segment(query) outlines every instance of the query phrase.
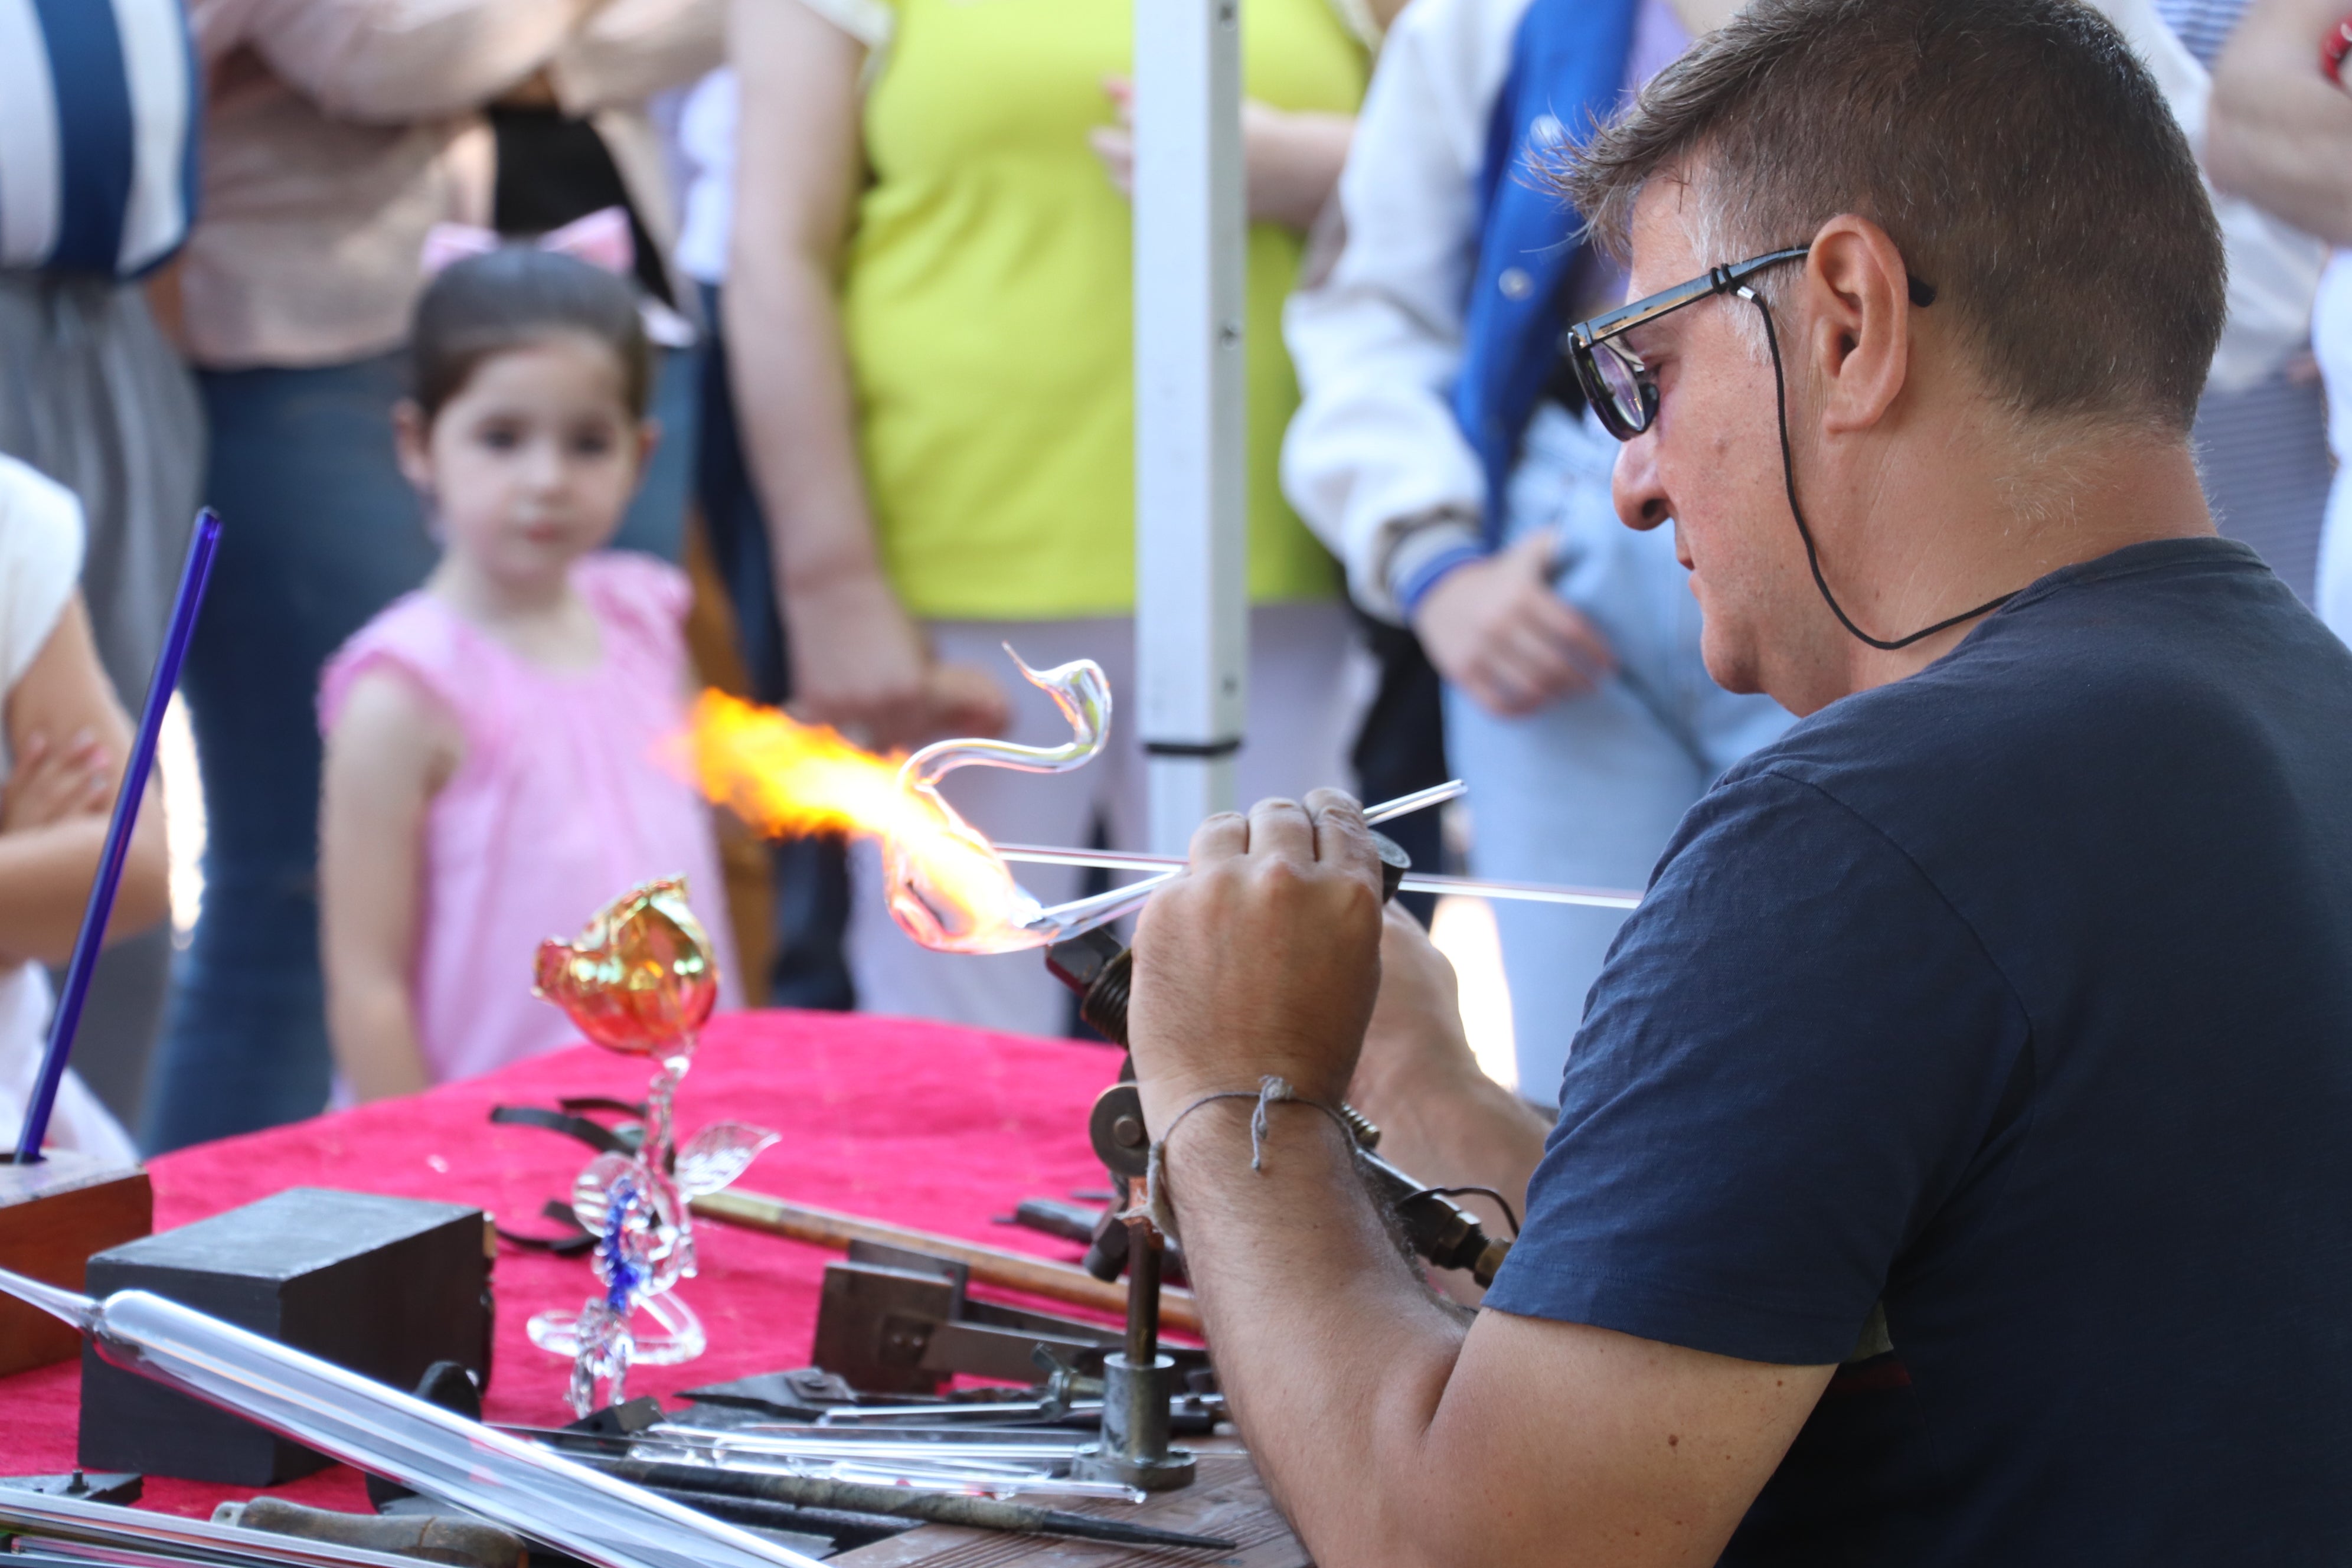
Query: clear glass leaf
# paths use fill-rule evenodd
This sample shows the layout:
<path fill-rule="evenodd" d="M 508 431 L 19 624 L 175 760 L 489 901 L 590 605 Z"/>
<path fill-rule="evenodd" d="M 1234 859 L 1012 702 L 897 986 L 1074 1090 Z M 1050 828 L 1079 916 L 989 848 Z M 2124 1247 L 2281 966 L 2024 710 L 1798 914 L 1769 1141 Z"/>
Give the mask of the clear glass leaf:
<path fill-rule="evenodd" d="M 615 1181 L 633 1174 L 635 1169 L 635 1161 L 617 1153 L 607 1152 L 597 1155 L 582 1171 L 575 1180 L 571 1204 L 581 1227 L 602 1237 L 609 1208 L 609 1194 Z"/>
<path fill-rule="evenodd" d="M 678 1148 L 673 1177 L 680 1193 L 688 1198 L 720 1190 L 737 1179 L 761 1152 L 778 1141 L 779 1134 L 772 1131 L 738 1122 L 723 1121 L 706 1126 Z"/>

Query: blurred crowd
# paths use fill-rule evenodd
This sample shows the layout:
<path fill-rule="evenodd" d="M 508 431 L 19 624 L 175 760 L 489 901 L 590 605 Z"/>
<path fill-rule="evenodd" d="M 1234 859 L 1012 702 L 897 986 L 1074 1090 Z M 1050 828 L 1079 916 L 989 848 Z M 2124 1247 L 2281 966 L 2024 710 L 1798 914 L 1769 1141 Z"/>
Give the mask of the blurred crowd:
<path fill-rule="evenodd" d="M 731 1003 L 866 1008 L 1050 1035 L 1074 1027 L 1068 1001 L 1035 960 L 928 953 L 891 926 L 872 848 L 821 838 L 761 845 L 720 823 L 655 756 L 698 684 L 730 689 L 887 750 L 962 732 L 1054 744 L 1067 726 L 1004 660 L 1098 659 L 1123 700 L 1134 680 L 1130 14 L 1125 3 L 998 0 L 0 0 L 0 1109 L 21 1096 L 102 832 L 196 507 L 218 509 L 226 542 L 182 685 L 204 790 L 203 909 L 178 947 L 164 919 L 163 809 L 146 811 L 58 1124 L 63 1141 L 159 1151 L 419 1088 L 563 1043 L 566 1026 L 528 995 L 530 951 L 637 879 L 680 871 L 725 953 Z M 1249 721 L 1237 767 L 1244 799 L 1338 783 L 1380 798 L 1461 775 L 1472 791 L 1450 839 L 1433 815 L 1396 825 L 1416 861 L 1500 879 L 1639 888 L 1683 813 L 1726 767 L 1792 721 L 1768 699 L 1714 685 L 1671 532 L 1620 527 L 1611 495 L 1614 456 L 1559 353 L 1562 326 L 1623 296 L 1624 279 L 1539 176 L 1549 158 L 1737 7 L 1727 0 L 1245 0 Z M 2105 0 L 2205 159 L 2230 247 L 2231 315 L 2197 429 L 2216 514 L 2340 631 L 2352 632 L 2352 500 L 2328 503 L 2351 422 L 2352 185 L 2343 0 Z M 1617 916 L 1528 903 L 1496 907 L 1523 1096 L 1549 1103 Z M 1129 725 L 1095 766 L 1060 776 L 966 773 L 948 793 L 993 838 L 1142 849 L 1144 756 Z M 1040 867 L 1024 879 L 1049 901 L 1082 891 L 1082 871 Z"/>

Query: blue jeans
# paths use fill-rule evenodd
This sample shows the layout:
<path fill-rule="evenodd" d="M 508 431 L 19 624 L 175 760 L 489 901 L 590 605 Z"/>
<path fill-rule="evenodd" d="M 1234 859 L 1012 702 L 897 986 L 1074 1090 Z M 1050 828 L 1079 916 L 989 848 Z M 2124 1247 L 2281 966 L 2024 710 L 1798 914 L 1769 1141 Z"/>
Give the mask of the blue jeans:
<path fill-rule="evenodd" d="M 678 564 L 683 560 L 686 512 L 696 481 L 702 395 L 702 363 L 706 348 L 655 349 L 655 376 L 648 401 L 648 415 L 660 427 L 659 442 L 611 547 L 642 552 Z"/>
<path fill-rule="evenodd" d="M 404 356 L 396 353 L 336 366 L 198 373 L 212 437 L 205 495 L 225 521 L 220 555 L 182 679 L 202 768 L 208 826 L 202 916 L 177 968 L 175 994 L 149 1087 L 141 1142 L 151 1153 L 301 1119 L 325 1107 L 331 1074 L 319 948 L 316 839 L 321 752 L 315 710 L 318 673 L 335 650 L 380 610 L 423 581 L 437 559 L 416 497 L 396 468 L 391 411 L 406 388 Z M 677 558 L 693 440 L 693 363 L 667 354 L 654 399 L 667 438 L 615 543 Z"/>
<path fill-rule="evenodd" d="M 1446 692 L 1448 756 L 1470 786 L 1473 874 L 1488 878 L 1641 889 L 1682 816 L 1730 763 L 1778 736 L 1793 720 L 1769 698 L 1727 694 L 1706 675 L 1700 654 L 1701 617 L 1666 527 L 1637 533 L 1617 521 L 1609 489 L 1617 444 L 1591 423 L 1547 404 L 1533 421 L 1507 500 L 1506 538 L 1549 527 L 1559 531 L 1560 595 L 1596 625 L 1615 652 L 1619 669 L 1596 690 L 1520 718 L 1499 719 L 1452 688 Z M 1537 1103 L 1553 1103 L 1587 994 L 1623 916 L 1620 911 L 1496 900 L 1494 906 L 1510 986 L 1520 1094 Z"/>

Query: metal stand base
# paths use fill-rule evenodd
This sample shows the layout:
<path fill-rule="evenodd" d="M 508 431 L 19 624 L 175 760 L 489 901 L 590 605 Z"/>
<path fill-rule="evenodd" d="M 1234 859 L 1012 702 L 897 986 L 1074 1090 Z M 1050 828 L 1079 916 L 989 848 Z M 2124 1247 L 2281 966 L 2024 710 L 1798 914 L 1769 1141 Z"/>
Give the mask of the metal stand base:
<path fill-rule="evenodd" d="M 1173 1448 L 1166 1458 L 1157 1460 L 1128 1460 L 1095 1448 L 1082 1451 L 1072 1462 L 1072 1478 L 1089 1480 L 1108 1480 L 1148 1491 L 1173 1490 L 1191 1485 L 1196 1478 L 1196 1460 L 1189 1449 Z"/>
<path fill-rule="evenodd" d="M 1076 1479 L 1110 1480 L 1148 1491 L 1170 1490 L 1191 1485 L 1196 1476 L 1195 1458 L 1189 1450 L 1170 1447 L 1170 1405 L 1174 1390 L 1174 1360 L 1167 1354 L 1155 1354 L 1149 1364 L 1139 1364 L 1122 1352 L 1105 1355 L 1105 1397 L 1101 1442 L 1081 1451 L 1073 1462 L 1072 1474 Z"/>

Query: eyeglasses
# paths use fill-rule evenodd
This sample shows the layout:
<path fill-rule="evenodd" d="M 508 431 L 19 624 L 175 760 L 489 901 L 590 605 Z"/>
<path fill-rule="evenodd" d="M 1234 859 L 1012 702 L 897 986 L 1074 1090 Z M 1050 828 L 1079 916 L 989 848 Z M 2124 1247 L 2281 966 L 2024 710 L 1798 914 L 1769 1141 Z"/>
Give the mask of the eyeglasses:
<path fill-rule="evenodd" d="M 1717 266 L 1699 278 L 1569 327 L 1563 342 L 1587 401 L 1607 430 L 1620 441 L 1629 441 L 1647 430 L 1655 418 L 1660 396 L 1655 382 L 1639 355 L 1618 339 L 1633 329 L 1697 301 L 1741 289 L 1747 279 L 1773 266 L 1808 258 L 1809 246 L 1777 250 L 1735 264 Z M 1911 302 L 1923 307 L 1934 302 L 1935 288 L 1915 278 L 1908 280 Z"/>
<path fill-rule="evenodd" d="M 1786 380 L 1770 310 L 1746 280 L 1769 267 L 1809 257 L 1808 247 L 1777 250 L 1735 264 L 1716 266 L 1702 277 L 1568 328 L 1563 341 L 1588 403 L 1605 428 L 1621 442 L 1630 441 L 1650 428 L 1659 407 L 1656 382 L 1638 354 L 1615 339 L 1634 328 L 1696 301 L 1732 292 L 1756 304 L 1763 323 L 1774 373 L 1778 423 L 1786 493 L 1818 592 L 1838 622 L 1855 638 L 1876 650 L 1895 651 L 1999 609 L 2015 596 L 2015 590 L 1901 637 L 1883 639 L 1865 632 L 1845 611 L 1831 590 L 1812 533 L 1799 505 L 1792 450 L 1789 437 Z M 1907 276 L 1907 294 L 1912 304 L 1925 309 L 1937 297 L 1934 286 Z"/>

